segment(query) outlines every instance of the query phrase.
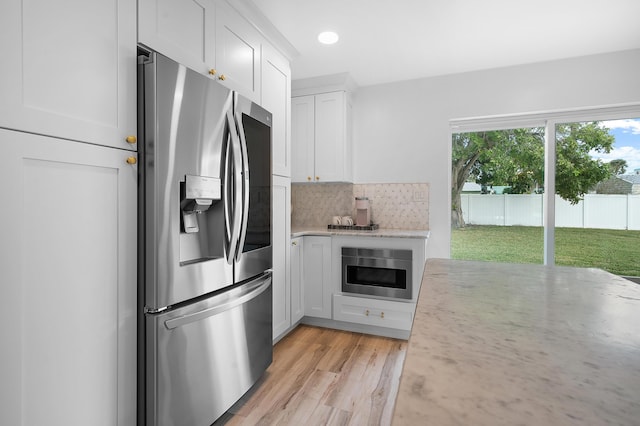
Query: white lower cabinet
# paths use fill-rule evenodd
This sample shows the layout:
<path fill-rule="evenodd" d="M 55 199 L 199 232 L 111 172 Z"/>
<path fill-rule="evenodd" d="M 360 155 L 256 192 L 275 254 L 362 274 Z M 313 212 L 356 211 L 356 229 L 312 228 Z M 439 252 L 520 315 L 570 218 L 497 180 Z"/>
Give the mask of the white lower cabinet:
<path fill-rule="evenodd" d="M 0 129 L 0 154 L 4 160 L 0 172 L 0 228 L 2 255 L 0 259 L 0 288 L 5 302 L 0 310 L 0 378 L 0 425 L 134 425 L 136 420 L 136 360 L 137 166 L 133 163 L 137 154 L 129 151 Z"/>
<path fill-rule="evenodd" d="M 361 324 L 406 330 L 411 330 L 416 303 L 399 302 L 360 297 L 355 297 L 336 294 L 333 297 L 333 319 L 340 321 L 352 322 Z"/>
<path fill-rule="evenodd" d="M 273 235 L 272 243 L 273 257 L 273 282 L 272 286 L 273 302 L 273 335 L 274 341 L 291 327 L 291 311 L 290 248 L 290 179 L 273 175 L 272 195 L 273 205 L 272 229 Z"/>
<path fill-rule="evenodd" d="M 304 303 L 303 270 L 302 260 L 304 249 L 302 237 L 292 238 L 290 251 L 291 290 L 291 321 L 292 325 L 301 320 L 304 315 Z"/>
<path fill-rule="evenodd" d="M 332 315 L 331 304 L 331 296 L 333 291 L 332 282 L 331 237 L 317 236 L 305 236 L 304 241 L 303 264 L 305 312 L 305 316 L 331 319 Z"/>

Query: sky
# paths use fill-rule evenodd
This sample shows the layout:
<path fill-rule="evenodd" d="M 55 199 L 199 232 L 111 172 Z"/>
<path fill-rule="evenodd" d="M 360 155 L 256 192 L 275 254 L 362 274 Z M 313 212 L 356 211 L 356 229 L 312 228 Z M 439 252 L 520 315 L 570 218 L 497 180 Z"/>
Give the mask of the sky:
<path fill-rule="evenodd" d="M 615 159 L 622 159 L 626 160 L 627 164 L 626 174 L 633 174 L 634 170 L 640 168 L 640 118 L 629 119 L 605 121 L 601 121 L 600 124 L 609 129 L 609 133 L 615 137 L 615 141 L 612 151 L 608 154 L 604 154 L 592 152 L 591 154 L 593 158 L 599 158 L 606 163 Z"/>

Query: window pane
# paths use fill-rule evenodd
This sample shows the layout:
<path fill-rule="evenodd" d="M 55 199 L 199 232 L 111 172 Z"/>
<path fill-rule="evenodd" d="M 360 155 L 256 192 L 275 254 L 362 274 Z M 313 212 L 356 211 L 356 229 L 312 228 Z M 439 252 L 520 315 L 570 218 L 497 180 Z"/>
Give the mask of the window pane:
<path fill-rule="evenodd" d="M 454 134 L 452 140 L 452 239 L 451 248 L 452 258 L 518 263 L 543 263 L 543 222 L 544 144 L 544 129 L 537 127 L 514 129 Z"/>
<path fill-rule="evenodd" d="M 556 154 L 555 263 L 561 265 L 600 268 L 619 275 L 628 276 L 640 276 L 640 170 L 640 119 L 595 122 L 564 123 L 556 126 Z"/>

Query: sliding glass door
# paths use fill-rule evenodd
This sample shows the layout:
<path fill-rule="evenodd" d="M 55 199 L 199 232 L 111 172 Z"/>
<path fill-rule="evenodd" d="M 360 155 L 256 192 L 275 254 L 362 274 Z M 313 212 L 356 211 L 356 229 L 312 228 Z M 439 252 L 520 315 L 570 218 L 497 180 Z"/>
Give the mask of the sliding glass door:
<path fill-rule="evenodd" d="M 540 263 L 601 268 L 622 276 L 640 276 L 640 193 L 640 120 L 626 117 L 640 117 L 640 106 L 634 106 L 577 112 L 452 121 L 452 161 L 451 198 L 452 219 L 451 258 L 524 263 Z"/>
<path fill-rule="evenodd" d="M 640 185 L 640 119 L 603 120 L 598 122 L 579 122 L 559 123 L 555 125 L 556 163 L 555 185 L 557 194 L 555 202 L 555 242 L 554 261 L 558 265 L 600 268 L 621 276 L 640 276 Z"/>

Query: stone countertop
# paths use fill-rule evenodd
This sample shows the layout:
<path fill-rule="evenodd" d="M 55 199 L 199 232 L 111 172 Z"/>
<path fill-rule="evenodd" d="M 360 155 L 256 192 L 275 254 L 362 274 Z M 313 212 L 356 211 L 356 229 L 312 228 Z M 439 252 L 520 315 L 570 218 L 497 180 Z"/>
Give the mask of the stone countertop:
<path fill-rule="evenodd" d="M 600 270 L 436 259 L 429 259 L 426 265 L 396 402 L 393 425 L 600 425 L 604 424 L 639 425 L 640 417 L 640 285 Z"/>
<path fill-rule="evenodd" d="M 327 227 L 314 227 L 312 228 L 298 228 L 292 229 L 291 234 L 292 238 L 309 235 L 312 236 L 344 236 L 379 237 L 410 238 L 421 238 L 425 239 L 429 238 L 430 231 L 426 230 L 396 229 L 378 229 L 370 231 L 360 230 L 327 229 Z"/>

